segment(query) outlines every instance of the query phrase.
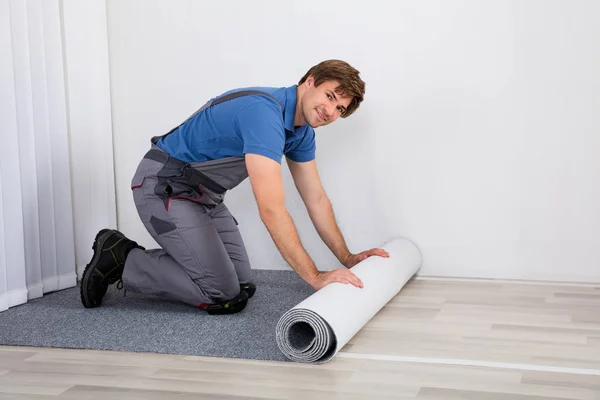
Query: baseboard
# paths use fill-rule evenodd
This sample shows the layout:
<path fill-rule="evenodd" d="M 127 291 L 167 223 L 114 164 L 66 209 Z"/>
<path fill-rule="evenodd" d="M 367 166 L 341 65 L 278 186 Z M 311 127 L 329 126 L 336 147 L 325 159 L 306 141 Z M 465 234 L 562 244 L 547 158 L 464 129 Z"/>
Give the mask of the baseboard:
<path fill-rule="evenodd" d="M 575 281 L 563 281 L 541 280 L 512 279 L 502 278 L 482 278 L 453 276 L 442 276 L 422 275 L 418 273 L 410 279 L 414 280 L 448 282 L 482 283 L 495 283 L 518 284 L 526 285 L 549 286 L 578 287 L 591 287 L 593 288 L 600 287 L 600 281 L 581 282 Z M 284 271 L 293 272 L 292 268 L 265 268 L 253 267 L 253 270 Z"/>
<path fill-rule="evenodd" d="M 477 283 L 496 283 L 519 284 L 523 285 L 546 286 L 578 287 L 600 287 L 600 282 L 580 282 L 558 281 L 532 280 L 509 279 L 487 278 L 450 277 L 445 277 L 421 275 L 415 275 L 411 280 L 435 281 L 444 282 L 454 282 Z"/>

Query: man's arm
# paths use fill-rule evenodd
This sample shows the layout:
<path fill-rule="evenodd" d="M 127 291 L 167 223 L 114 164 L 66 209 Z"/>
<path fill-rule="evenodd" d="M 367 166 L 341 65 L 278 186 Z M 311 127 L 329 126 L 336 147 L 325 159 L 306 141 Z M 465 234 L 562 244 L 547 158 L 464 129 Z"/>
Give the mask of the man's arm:
<path fill-rule="evenodd" d="M 341 271 L 319 272 L 314 263 L 303 247 L 292 219 L 285 207 L 284 190 L 281 174 L 280 164 L 270 158 L 255 154 L 245 154 L 246 164 L 253 191 L 257 202 L 260 216 L 280 252 L 284 258 L 297 273 L 304 280 L 317 290 L 329 283 L 333 282 L 350 283 L 362 288 L 362 282 L 353 274 L 348 271 Z"/>
<path fill-rule="evenodd" d="M 352 255 L 347 246 L 340 230 L 336 222 L 335 217 L 331 203 L 322 185 L 317 169 L 315 160 L 299 163 L 288 159 L 287 162 L 297 189 L 302 199 L 305 204 L 310 217 L 317 231 L 321 238 L 343 265 Z"/>
<path fill-rule="evenodd" d="M 317 231 L 321 238 L 331 250 L 338 259 L 340 263 L 349 268 L 362 261 L 372 255 L 378 255 L 384 257 L 389 257 L 389 255 L 385 250 L 379 249 L 372 249 L 356 254 L 351 253 L 348 248 L 341 232 L 336 222 L 335 217 L 331 203 L 322 185 L 318 172 L 315 160 L 307 162 L 294 162 L 288 158 L 287 162 L 299 193 L 305 204 L 310 217 Z"/>

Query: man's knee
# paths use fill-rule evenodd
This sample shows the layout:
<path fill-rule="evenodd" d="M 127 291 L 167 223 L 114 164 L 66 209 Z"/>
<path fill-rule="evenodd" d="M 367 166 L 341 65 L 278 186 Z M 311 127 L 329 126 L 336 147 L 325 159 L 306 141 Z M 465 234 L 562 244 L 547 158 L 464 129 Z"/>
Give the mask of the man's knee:
<path fill-rule="evenodd" d="M 241 286 L 237 279 L 231 279 L 221 280 L 217 283 L 213 283 L 212 287 L 208 289 L 209 295 L 212 299 L 212 303 L 203 303 L 197 307 L 204 309 L 210 314 L 232 314 L 240 312 L 246 307 L 249 297 L 248 292 L 244 290 L 243 291 Z"/>
<path fill-rule="evenodd" d="M 237 279 L 233 280 L 232 278 L 232 280 L 228 280 L 228 282 L 224 282 L 220 289 L 221 293 L 222 291 L 223 296 L 220 300 L 228 300 L 234 298 L 240 294 L 241 290 L 239 283 Z"/>
<path fill-rule="evenodd" d="M 237 276 L 234 274 L 231 276 L 220 276 L 219 279 L 209 279 L 206 277 L 196 280 L 196 282 L 208 296 L 211 299 L 215 301 L 224 301 L 232 299 L 239 295 L 241 290 Z"/>

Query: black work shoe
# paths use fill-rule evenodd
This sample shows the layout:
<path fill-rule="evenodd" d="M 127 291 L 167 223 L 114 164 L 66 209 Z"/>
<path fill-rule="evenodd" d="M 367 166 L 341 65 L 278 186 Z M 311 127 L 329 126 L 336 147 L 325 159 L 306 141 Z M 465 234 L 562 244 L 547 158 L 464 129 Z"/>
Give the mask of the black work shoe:
<path fill-rule="evenodd" d="M 256 290 L 256 286 L 252 283 L 247 283 L 243 284 L 240 284 L 240 288 L 242 291 L 246 291 L 248 295 L 248 298 L 251 298 L 254 294 Z"/>
<path fill-rule="evenodd" d="M 100 306 L 104 295 L 105 295 L 109 285 L 114 283 L 120 280 L 123 272 L 125 261 L 130 250 L 137 248 L 142 248 L 137 243 L 128 239 L 120 232 L 116 230 L 106 229 L 102 229 L 96 236 L 93 246 L 94 253 L 91 261 L 86 267 L 83 273 L 80 292 L 83 305 L 87 308 L 91 308 Z"/>
<path fill-rule="evenodd" d="M 208 314 L 213 315 L 232 314 L 241 312 L 246 306 L 248 301 L 248 293 L 242 290 L 237 296 L 230 300 L 224 301 L 218 301 L 214 304 L 202 304 L 197 307 L 200 308 L 208 312 Z"/>

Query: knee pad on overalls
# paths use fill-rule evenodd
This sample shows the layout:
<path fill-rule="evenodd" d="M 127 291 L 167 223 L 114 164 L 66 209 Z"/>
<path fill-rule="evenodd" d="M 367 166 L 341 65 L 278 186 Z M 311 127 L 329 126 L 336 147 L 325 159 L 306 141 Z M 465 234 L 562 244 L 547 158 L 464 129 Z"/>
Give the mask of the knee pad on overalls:
<path fill-rule="evenodd" d="M 240 290 L 242 291 L 246 291 L 248 295 L 248 298 L 251 298 L 254 294 L 256 290 L 256 286 L 252 283 L 248 283 L 244 284 L 240 284 Z"/>
<path fill-rule="evenodd" d="M 246 306 L 248 301 L 248 293 L 242 290 L 237 296 L 229 300 L 225 301 L 218 301 L 213 304 L 204 304 L 198 307 L 207 311 L 211 315 L 233 314 L 241 312 Z"/>

